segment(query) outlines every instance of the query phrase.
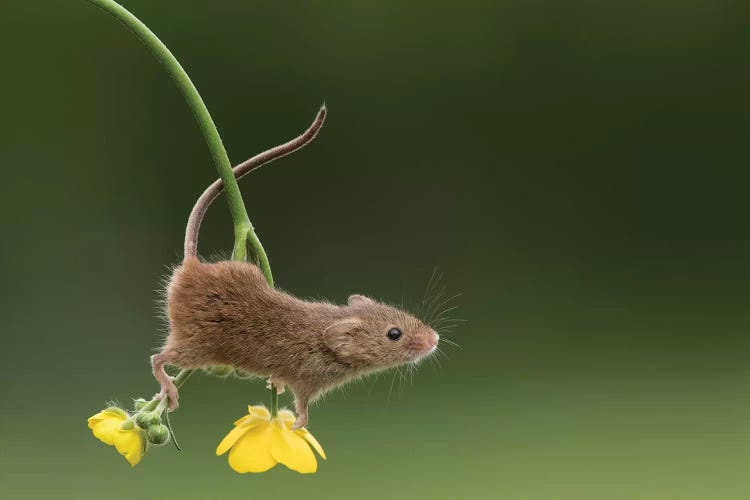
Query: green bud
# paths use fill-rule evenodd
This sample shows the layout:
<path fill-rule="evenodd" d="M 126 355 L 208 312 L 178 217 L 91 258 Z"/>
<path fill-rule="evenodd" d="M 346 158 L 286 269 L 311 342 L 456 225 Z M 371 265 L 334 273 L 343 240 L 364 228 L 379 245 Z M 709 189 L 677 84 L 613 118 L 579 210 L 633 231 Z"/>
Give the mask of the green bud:
<path fill-rule="evenodd" d="M 137 415 L 135 420 L 138 426 L 144 429 L 150 428 L 150 427 L 161 423 L 161 414 L 151 411 L 142 412 Z"/>
<path fill-rule="evenodd" d="M 134 399 L 134 410 L 139 411 L 148 404 L 148 403 L 149 402 L 142 398 L 136 398 L 138 399 Z"/>
<path fill-rule="evenodd" d="M 158 445 L 163 445 L 168 441 L 170 436 L 168 428 L 162 424 L 157 424 L 149 427 L 146 432 L 147 439 L 151 444 Z"/>
<path fill-rule="evenodd" d="M 134 428 L 134 425 L 132 420 L 128 419 L 121 424 L 120 429 L 125 430 L 130 430 Z"/>

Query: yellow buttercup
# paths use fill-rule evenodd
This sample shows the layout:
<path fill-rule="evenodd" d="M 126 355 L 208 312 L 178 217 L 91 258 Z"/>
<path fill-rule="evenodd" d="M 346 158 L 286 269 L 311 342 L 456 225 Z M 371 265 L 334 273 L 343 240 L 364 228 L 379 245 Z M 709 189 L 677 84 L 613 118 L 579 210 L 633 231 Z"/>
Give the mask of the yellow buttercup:
<path fill-rule="evenodd" d="M 92 431 L 94 436 L 107 445 L 114 446 L 117 450 L 133 467 L 139 463 L 145 452 L 146 442 L 143 430 L 129 422 L 127 413 L 119 408 L 111 407 L 98 413 L 88 419 L 88 426 Z"/>
<path fill-rule="evenodd" d="M 317 469 L 317 461 L 311 447 L 325 460 L 326 456 L 320 444 L 307 429 L 303 428 L 295 430 L 291 429 L 295 419 L 294 414 L 287 410 L 280 410 L 274 419 L 264 406 L 248 406 L 248 414 L 235 422 L 235 427 L 226 436 L 217 447 L 216 454 L 221 455 L 229 451 L 228 461 L 231 468 L 239 473 L 267 471 L 280 462 L 290 469 L 302 473 L 314 473 Z"/>

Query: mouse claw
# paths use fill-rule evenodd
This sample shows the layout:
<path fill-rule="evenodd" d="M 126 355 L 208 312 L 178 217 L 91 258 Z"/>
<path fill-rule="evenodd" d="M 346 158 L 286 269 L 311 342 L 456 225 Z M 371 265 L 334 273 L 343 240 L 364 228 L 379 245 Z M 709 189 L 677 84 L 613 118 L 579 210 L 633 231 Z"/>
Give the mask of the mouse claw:
<path fill-rule="evenodd" d="M 159 393 L 155 394 L 154 398 L 161 401 L 166 397 L 169 399 L 168 409 L 170 412 L 176 410 L 179 406 L 179 394 L 177 388 L 173 383 L 169 386 L 163 387 Z"/>
<path fill-rule="evenodd" d="M 309 418 L 308 420 L 308 415 L 306 413 L 298 415 L 291 429 L 292 430 L 296 430 L 300 429 L 304 427 L 308 424 Z"/>

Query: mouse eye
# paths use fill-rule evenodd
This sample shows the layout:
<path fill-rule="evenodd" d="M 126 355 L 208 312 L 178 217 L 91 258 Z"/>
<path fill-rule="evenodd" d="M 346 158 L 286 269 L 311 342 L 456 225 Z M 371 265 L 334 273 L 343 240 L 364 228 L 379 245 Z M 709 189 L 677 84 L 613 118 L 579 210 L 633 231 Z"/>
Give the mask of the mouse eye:
<path fill-rule="evenodd" d="M 394 327 L 390 329 L 387 333 L 387 337 L 391 340 L 395 341 L 399 339 L 402 335 L 402 333 L 400 329 Z"/>

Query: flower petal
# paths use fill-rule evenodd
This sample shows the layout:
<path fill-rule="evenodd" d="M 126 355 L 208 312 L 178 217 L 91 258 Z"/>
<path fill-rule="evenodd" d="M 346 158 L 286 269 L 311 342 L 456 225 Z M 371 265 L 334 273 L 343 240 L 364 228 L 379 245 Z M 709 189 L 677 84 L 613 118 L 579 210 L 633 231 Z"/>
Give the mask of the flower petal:
<path fill-rule="evenodd" d="M 317 462 L 314 455 L 307 442 L 299 435 L 289 430 L 284 426 L 273 425 L 273 432 L 271 442 L 271 453 L 274 459 L 291 469 L 301 473 L 314 473 L 317 469 Z"/>
<path fill-rule="evenodd" d="M 88 427 L 91 429 L 94 436 L 101 441 L 110 446 L 114 444 L 114 435 L 119 429 L 122 423 L 126 419 L 124 416 L 105 410 L 93 416 L 88 419 Z"/>
<path fill-rule="evenodd" d="M 93 430 L 93 426 L 105 419 L 110 418 L 110 414 L 109 416 L 106 411 L 102 411 L 92 416 L 87 419 L 88 427 Z"/>
<path fill-rule="evenodd" d="M 100 420 L 105 418 L 114 417 L 124 420 L 127 419 L 128 415 L 125 411 L 120 408 L 114 406 L 106 408 L 88 419 L 89 422 L 93 420 Z"/>
<path fill-rule="evenodd" d="M 253 428 L 244 433 L 232 447 L 229 456 L 228 460 L 230 467 L 238 473 L 253 472 L 263 472 L 275 466 L 277 462 L 272 456 L 270 451 L 271 445 L 271 437 L 273 430 L 271 424 L 267 422 L 259 422 Z"/>
<path fill-rule="evenodd" d="M 278 421 L 282 423 L 287 429 L 291 428 L 296 419 L 294 413 L 287 409 L 283 409 L 278 411 L 277 417 Z"/>
<path fill-rule="evenodd" d="M 247 432 L 261 422 L 260 420 L 248 415 L 248 420 L 245 422 L 235 426 L 224 438 L 217 447 L 216 451 L 216 455 L 219 456 L 225 453 Z"/>
<path fill-rule="evenodd" d="M 142 431 L 136 428 L 125 430 L 121 429 L 114 433 L 114 444 L 118 452 L 126 458 L 126 459 L 133 467 L 138 464 L 143 456 L 145 449 L 145 440 Z"/>
<path fill-rule="evenodd" d="M 258 406 L 248 406 L 248 413 L 256 418 L 260 418 L 266 420 L 270 420 L 270 413 L 266 407 L 260 405 Z"/>
<path fill-rule="evenodd" d="M 242 424 L 248 421 L 248 420 L 258 418 L 251 415 L 246 415 L 234 421 L 234 426 L 237 426 Z"/>
<path fill-rule="evenodd" d="M 326 458 L 325 452 L 322 447 L 315 437 L 305 428 L 302 428 L 295 431 L 294 432 L 306 440 L 325 461 Z"/>
<path fill-rule="evenodd" d="M 120 409 L 112 409 L 108 408 L 108 409 L 103 410 L 92 416 L 87 419 L 88 425 L 90 429 L 97 423 L 103 420 L 113 418 L 123 421 L 127 419 L 127 415 L 123 410 L 115 411 Z"/>

